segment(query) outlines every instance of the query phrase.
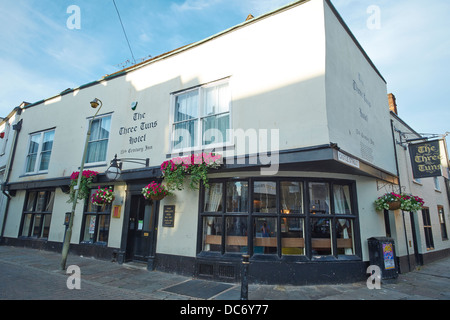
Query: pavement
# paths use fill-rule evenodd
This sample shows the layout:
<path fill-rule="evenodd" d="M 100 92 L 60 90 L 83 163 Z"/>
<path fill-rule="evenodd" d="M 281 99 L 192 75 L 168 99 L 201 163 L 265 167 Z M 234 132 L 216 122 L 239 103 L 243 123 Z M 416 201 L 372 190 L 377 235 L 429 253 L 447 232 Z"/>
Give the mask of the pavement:
<path fill-rule="evenodd" d="M 69 254 L 66 267 L 77 266 L 69 273 L 60 269 L 61 253 L 18 247 L 0 246 L 0 300 L 123 300 L 216 301 L 239 301 L 241 294 L 241 283 L 234 284 L 215 282 L 156 271 L 148 271 L 144 265 L 133 263 L 122 264 Z M 369 289 L 366 282 L 331 285 L 297 286 L 248 284 L 249 300 L 257 301 L 266 300 L 278 301 L 299 300 L 450 300 L 450 257 L 419 267 L 411 272 L 399 275 L 397 279 L 382 281 L 380 289 Z"/>

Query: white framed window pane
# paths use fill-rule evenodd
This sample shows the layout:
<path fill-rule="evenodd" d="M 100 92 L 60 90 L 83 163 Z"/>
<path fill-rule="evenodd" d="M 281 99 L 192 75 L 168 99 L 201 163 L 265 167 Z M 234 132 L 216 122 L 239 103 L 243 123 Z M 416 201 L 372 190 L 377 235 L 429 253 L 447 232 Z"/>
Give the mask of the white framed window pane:
<path fill-rule="evenodd" d="M 230 124 L 230 118 L 229 114 L 224 114 L 222 115 L 207 117 L 203 119 L 203 130 L 202 134 L 203 140 L 203 145 L 207 145 L 211 144 L 222 143 L 229 141 L 227 131 L 230 127 L 229 122 Z"/>
<path fill-rule="evenodd" d="M 55 131 L 44 132 L 43 142 L 42 151 L 51 151 L 52 149 L 54 139 Z"/>
<path fill-rule="evenodd" d="M 30 142 L 29 146 L 28 151 L 26 166 L 26 172 L 34 172 L 35 170 L 37 155 L 39 148 L 41 134 L 35 134 L 37 135 L 32 135 L 30 138 Z"/>
<path fill-rule="evenodd" d="M 45 153 L 41 153 L 41 158 L 39 167 L 39 171 L 47 171 L 49 167 L 50 158 L 51 156 L 51 152 L 43 152 Z"/>
<path fill-rule="evenodd" d="M 40 134 L 35 134 L 37 135 L 32 135 L 30 141 L 29 149 L 28 153 L 30 154 L 34 154 L 38 152 L 40 139 Z"/>
<path fill-rule="evenodd" d="M 108 142 L 108 140 L 100 140 L 102 141 L 98 141 L 89 143 L 87 158 L 86 162 L 89 163 L 104 161 L 105 161 L 106 157 L 107 148 Z"/>
<path fill-rule="evenodd" d="M 198 126 L 198 120 L 194 120 L 192 121 L 188 121 L 180 123 L 174 125 L 173 138 L 173 149 L 180 149 L 193 147 L 197 145 L 197 134 L 196 134 Z"/>
<path fill-rule="evenodd" d="M 43 140 L 41 153 L 39 165 L 39 171 L 44 171 L 48 170 L 50 160 L 54 137 L 55 132 L 53 131 L 48 131 L 50 132 L 45 132 L 43 136 Z"/>
<path fill-rule="evenodd" d="M 229 112 L 230 107 L 230 99 L 229 88 L 228 84 L 223 84 L 218 86 L 206 88 L 204 90 L 204 100 L 202 114 L 204 116 L 206 116 L 228 112 Z"/>
<path fill-rule="evenodd" d="M 26 172 L 34 172 L 36 161 L 37 155 L 35 154 L 30 154 L 32 155 L 28 155 L 27 158 Z"/>
<path fill-rule="evenodd" d="M 111 122 L 111 117 L 106 117 L 98 119 L 97 119 L 92 122 L 90 141 L 95 141 L 105 139 L 109 139 L 110 126 Z"/>
<path fill-rule="evenodd" d="M 110 130 L 111 122 L 111 117 L 109 116 L 110 117 L 105 117 L 101 119 L 101 123 L 99 135 L 99 139 L 109 139 Z"/>
<path fill-rule="evenodd" d="M 198 118 L 198 92 L 199 91 L 195 90 L 176 96 L 175 107 L 174 122 L 178 122 L 183 121 L 190 120 Z"/>

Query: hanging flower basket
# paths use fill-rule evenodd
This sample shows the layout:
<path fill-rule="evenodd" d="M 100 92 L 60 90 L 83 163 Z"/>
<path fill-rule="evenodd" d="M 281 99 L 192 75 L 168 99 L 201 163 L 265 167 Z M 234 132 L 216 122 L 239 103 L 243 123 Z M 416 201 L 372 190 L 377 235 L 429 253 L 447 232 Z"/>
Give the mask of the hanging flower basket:
<path fill-rule="evenodd" d="M 91 200 L 92 204 L 98 206 L 100 206 L 104 208 L 105 206 L 110 204 L 114 201 L 115 197 L 111 187 L 107 188 L 102 188 L 99 186 L 97 191 L 92 195 Z"/>
<path fill-rule="evenodd" d="M 396 210 L 400 209 L 401 205 L 401 201 L 393 201 L 395 202 L 390 202 L 389 205 L 389 210 Z"/>
<path fill-rule="evenodd" d="M 377 211 L 390 210 L 396 210 L 400 208 L 401 204 L 401 195 L 391 192 L 392 193 L 387 193 L 382 196 L 378 197 L 375 201 L 375 206 Z"/>
<path fill-rule="evenodd" d="M 169 190 L 182 190 L 183 188 L 185 178 L 189 177 L 189 187 L 194 190 L 198 190 L 201 181 L 205 187 L 209 187 L 207 175 L 209 170 L 219 168 L 222 162 L 222 156 L 211 153 L 203 153 L 184 157 L 179 157 L 166 161 L 161 164 L 161 171 L 165 182 Z"/>
<path fill-rule="evenodd" d="M 70 194 L 69 192 L 70 197 L 67 203 L 72 203 L 77 200 L 82 200 L 89 199 L 91 185 L 94 180 L 98 174 L 98 172 L 89 170 L 84 170 L 82 173 L 80 186 L 77 199 L 75 199 L 75 195 L 76 191 L 75 188 L 78 182 L 79 172 L 74 172 L 71 174 L 69 188 L 70 186 Z"/>
<path fill-rule="evenodd" d="M 401 210 L 411 212 L 422 210 L 424 205 L 424 200 L 418 196 L 414 196 L 410 194 L 402 194 L 401 205 Z"/>
<path fill-rule="evenodd" d="M 390 210 L 392 211 L 402 209 L 400 210 L 411 212 L 423 209 L 424 202 L 422 198 L 408 194 L 398 194 L 391 192 L 377 198 L 374 203 L 377 211 Z"/>
<path fill-rule="evenodd" d="M 161 184 L 159 184 L 154 181 L 142 189 L 142 193 L 145 198 L 145 199 L 150 200 L 159 201 L 165 198 L 169 193 L 169 192 L 165 186 Z"/>

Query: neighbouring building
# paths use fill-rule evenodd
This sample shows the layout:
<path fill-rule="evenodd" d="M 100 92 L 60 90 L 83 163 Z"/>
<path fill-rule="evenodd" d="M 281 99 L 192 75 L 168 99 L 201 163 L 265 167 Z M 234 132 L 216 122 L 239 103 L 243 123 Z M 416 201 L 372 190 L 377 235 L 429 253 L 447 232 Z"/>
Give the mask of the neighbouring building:
<path fill-rule="evenodd" d="M 88 104 L 95 98 L 101 100 L 102 110 L 92 123 L 91 135 L 87 145 L 86 170 L 99 172 L 92 185 L 92 193 L 100 186 L 111 187 L 115 196 L 113 203 L 105 207 L 79 202 L 75 214 L 70 252 L 123 262 L 134 259 L 147 263 L 148 268 L 225 281 L 236 281 L 239 277 L 242 255 L 250 254 L 250 280 L 259 282 L 299 284 L 348 282 L 367 278 L 366 272 L 369 262 L 368 238 L 386 235 L 386 219 L 391 220 L 390 231 L 396 242 L 396 252 L 402 265 L 413 252 L 401 231 L 404 225 L 396 211 L 387 215 L 375 211 L 374 200 L 385 191 L 384 185 L 399 185 L 399 176 L 391 119 L 400 130 L 410 129 L 397 116 L 390 113 L 386 81 L 364 51 L 329 0 L 301 0 L 261 16 L 252 18 L 234 27 L 196 43 L 180 48 L 74 89 L 68 89 L 50 98 L 20 107 L 22 129 L 16 132 L 17 147 L 11 150 L 9 173 L 3 190 L 10 196 L 1 241 L 7 245 L 22 245 L 50 250 L 61 250 L 65 234 L 67 213 L 71 211 L 69 188 L 71 174 L 79 170 L 88 126 L 95 112 Z M 209 172 L 209 186 L 191 190 L 188 186 L 159 201 L 145 201 L 141 189 L 153 181 L 162 182 L 161 167 L 162 162 L 182 156 L 212 151 L 223 156 L 223 165 Z M 116 155 L 122 166 L 122 176 L 117 180 L 109 180 L 105 173 Z M 447 226 L 449 207 L 443 190 L 438 200 L 443 209 L 443 218 Z M 435 242 L 437 250 L 448 252 L 449 244 L 444 241 Z M 419 243 L 419 252 L 426 258 L 424 243 Z M 424 180 L 422 190 L 429 189 Z"/>
<path fill-rule="evenodd" d="M 449 203 L 450 196 L 448 186 L 449 170 L 448 153 L 445 139 L 445 135 L 435 137 L 429 139 L 418 133 L 398 117 L 396 98 L 392 93 L 388 97 L 391 114 L 394 141 L 396 146 L 396 156 L 399 173 L 399 184 L 395 186 L 383 184 L 378 185 L 381 190 L 399 192 L 416 195 L 424 199 L 425 204 L 424 209 L 416 212 L 389 211 L 385 218 L 387 225 L 386 233 L 397 240 L 397 252 L 400 257 L 400 264 L 405 271 L 412 270 L 415 266 L 424 264 L 449 255 L 450 251 L 448 234 L 449 212 L 450 208 Z M 442 159 L 442 176 L 419 178 L 414 177 L 410 153 L 411 145 L 425 141 L 433 141 L 439 143 Z"/>

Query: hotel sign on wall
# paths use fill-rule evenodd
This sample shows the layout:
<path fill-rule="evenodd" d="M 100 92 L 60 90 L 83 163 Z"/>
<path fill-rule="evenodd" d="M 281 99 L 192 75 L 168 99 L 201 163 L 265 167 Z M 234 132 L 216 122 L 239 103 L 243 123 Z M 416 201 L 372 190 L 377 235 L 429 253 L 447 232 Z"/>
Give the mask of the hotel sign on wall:
<path fill-rule="evenodd" d="M 128 143 L 128 147 L 124 148 L 120 151 L 120 154 L 129 154 L 143 152 L 153 149 L 153 146 L 148 143 L 151 141 L 150 136 L 150 131 L 154 129 L 158 126 L 158 122 L 155 120 L 149 120 L 147 114 L 145 113 L 134 112 L 132 116 L 132 121 L 131 125 L 125 126 L 121 126 L 118 132 L 119 136 L 125 136 Z"/>
<path fill-rule="evenodd" d="M 442 175 L 441 164 L 442 156 L 440 150 L 440 140 L 436 140 L 423 143 L 415 144 L 411 144 L 409 147 L 411 161 L 414 178 L 418 178 L 435 177 Z"/>

